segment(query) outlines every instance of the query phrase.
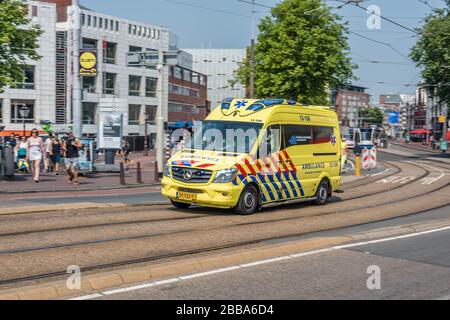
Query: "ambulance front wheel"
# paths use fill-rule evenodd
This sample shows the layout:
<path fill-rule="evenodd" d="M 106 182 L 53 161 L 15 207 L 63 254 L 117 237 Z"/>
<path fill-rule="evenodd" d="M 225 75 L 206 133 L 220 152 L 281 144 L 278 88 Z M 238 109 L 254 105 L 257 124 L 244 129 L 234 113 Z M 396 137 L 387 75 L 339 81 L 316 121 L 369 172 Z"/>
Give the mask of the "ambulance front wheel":
<path fill-rule="evenodd" d="M 259 203 L 259 193 L 257 188 L 254 185 L 248 184 L 242 192 L 237 205 L 236 205 L 234 209 L 237 214 L 244 215 L 248 215 L 252 214 L 258 209 Z"/>
<path fill-rule="evenodd" d="M 179 202 L 172 200 L 171 201 L 172 205 L 177 208 L 180 209 L 188 209 L 191 205 L 191 204 Z"/>
<path fill-rule="evenodd" d="M 325 205 L 327 201 L 330 194 L 330 189 L 328 181 L 324 180 L 320 183 L 316 193 L 316 197 L 315 201 L 314 201 L 316 205 Z"/>

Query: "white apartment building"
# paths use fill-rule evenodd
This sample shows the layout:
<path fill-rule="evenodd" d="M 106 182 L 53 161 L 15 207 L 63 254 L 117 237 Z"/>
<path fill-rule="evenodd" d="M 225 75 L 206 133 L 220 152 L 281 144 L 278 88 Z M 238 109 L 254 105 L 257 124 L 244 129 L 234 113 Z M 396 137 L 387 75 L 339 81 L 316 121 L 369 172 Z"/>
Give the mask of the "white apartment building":
<path fill-rule="evenodd" d="M 238 68 L 238 63 L 242 62 L 246 57 L 246 49 L 182 49 L 185 51 L 193 55 L 193 69 L 208 76 L 208 99 L 211 103 L 211 108 L 213 109 L 220 104 L 223 99 L 228 97 L 241 98 L 246 96 L 246 92 L 245 87 L 238 83 L 233 86 L 229 82 L 235 79 L 235 72 Z"/>
<path fill-rule="evenodd" d="M 96 135 L 101 101 L 115 101 L 114 110 L 124 114 L 124 135 L 144 135 L 144 112 L 148 113 L 151 121 L 155 116 L 158 103 L 157 92 L 158 71 L 154 68 L 128 66 L 127 52 L 169 50 L 169 32 L 167 28 L 132 21 L 95 12 L 81 7 L 81 33 L 80 48 L 85 49 L 97 49 L 97 77 L 82 77 L 83 134 Z M 7 88 L 0 95 L 0 122 L 6 126 L 6 130 L 22 131 L 22 120 L 17 109 L 24 104 L 32 111 L 26 121 L 28 130 L 39 125 L 42 120 L 51 121 L 56 129 L 66 129 L 72 124 L 72 98 L 73 72 L 78 64 L 72 60 L 73 27 L 70 17 L 72 7 L 66 3 L 71 1 L 46 0 L 42 1 L 27 1 L 31 23 L 40 25 L 44 32 L 40 38 L 38 52 L 42 57 L 38 62 L 30 61 L 25 71 L 28 80 L 14 88 Z M 166 122 L 168 118 L 168 92 L 164 89 L 163 106 L 163 114 Z M 168 89 L 168 71 L 166 66 L 162 85 Z M 149 126 L 149 133 L 155 132 L 155 126 Z"/>

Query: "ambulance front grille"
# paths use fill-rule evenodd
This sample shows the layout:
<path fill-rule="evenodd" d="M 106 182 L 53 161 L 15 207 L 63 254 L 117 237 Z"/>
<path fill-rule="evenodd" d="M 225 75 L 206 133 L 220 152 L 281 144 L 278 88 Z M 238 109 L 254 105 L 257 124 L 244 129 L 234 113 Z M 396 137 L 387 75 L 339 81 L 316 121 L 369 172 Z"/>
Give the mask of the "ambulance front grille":
<path fill-rule="evenodd" d="M 180 167 L 172 166 L 172 175 L 173 179 L 186 183 L 208 183 L 211 178 L 213 171 L 192 168 L 184 167 Z M 192 172 L 192 177 L 191 179 L 187 179 L 185 178 L 185 174 L 188 170 Z"/>

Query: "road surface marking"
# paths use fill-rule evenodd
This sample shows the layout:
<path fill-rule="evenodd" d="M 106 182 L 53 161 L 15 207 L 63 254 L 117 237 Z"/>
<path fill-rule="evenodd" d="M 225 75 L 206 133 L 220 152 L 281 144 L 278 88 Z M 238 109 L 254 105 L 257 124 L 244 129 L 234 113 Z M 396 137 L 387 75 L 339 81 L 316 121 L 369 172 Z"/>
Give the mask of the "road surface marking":
<path fill-rule="evenodd" d="M 74 298 L 68 299 L 69 300 L 88 300 L 101 297 L 104 295 L 97 293 L 95 294 L 87 295 Z"/>
<path fill-rule="evenodd" d="M 214 274 L 222 273 L 235 270 L 242 269 L 254 266 L 296 258 L 302 257 L 310 255 L 328 252 L 376 243 L 379 243 L 408 238 L 449 230 L 450 230 L 450 226 L 413 233 L 400 236 L 391 237 L 380 239 L 330 247 L 330 248 L 316 250 L 269 259 L 266 259 L 250 263 L 212 270 L 205 272 L 199 273 L 153 282 L 113 290 L 103 291 L 104 292 L 68 299 L 69 300 L 88 300 L 115 294 L 139 290 L 145 288 L 158 286 L 167 284 Z"/>
<path fill-rule="evenodd" d="M 376 173 L 377 174 L 372 174 L 372 176 L 376 176 L 381 175 L 390 171 L 390 169 L 387 169 L 382 172 Z"/>

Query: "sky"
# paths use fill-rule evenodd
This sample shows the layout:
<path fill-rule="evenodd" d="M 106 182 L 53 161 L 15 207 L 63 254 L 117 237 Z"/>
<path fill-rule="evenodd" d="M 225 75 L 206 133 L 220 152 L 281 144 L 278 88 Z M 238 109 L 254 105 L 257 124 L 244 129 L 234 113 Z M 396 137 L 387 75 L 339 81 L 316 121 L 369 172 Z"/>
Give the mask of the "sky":
<path fill-rule="evenodd" d="M 251 5 L 238 0 L 79 0 L 82 5 L 99 12 L 146 23 L 166 26 L 179 36 L 180 48 L 244 48 L 249 44 L 252 33 Z M 406 84 L 416 84 L 421 80 L 420 70 L 407 56 L 417 40 L 416 34 L 395 24 L 382 20 L 379 30 L 367 28 L 368 13 L 352 5 L 348 5 L 332 11 L 343 16 L 343 21 L 348 21 L 350 32 L 349 39 L 352 61 L 359 66 L 355 73 L 359 80 L 354 80 L 353 84 L 365 87 L 372 96 L 372 101 L 377 102 L 379 94 L 414 94 L 415 86 Z M 364 0 L 361 4 L 364 8 L 375 4 L 380 10 L 380 14 L 405 27 L 411 29 L 421 26 L 424 18 L 433 8 L 442 7 L 445 3 L 441 0 Z M 270 7 L 280 2 L 275 0 L 256 0 L 256 21 L 270 14 Z M 341 2 L 326 0 L 327 5 L 338 8 Z"/>

